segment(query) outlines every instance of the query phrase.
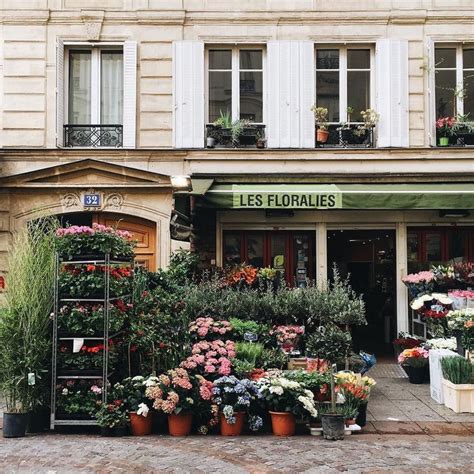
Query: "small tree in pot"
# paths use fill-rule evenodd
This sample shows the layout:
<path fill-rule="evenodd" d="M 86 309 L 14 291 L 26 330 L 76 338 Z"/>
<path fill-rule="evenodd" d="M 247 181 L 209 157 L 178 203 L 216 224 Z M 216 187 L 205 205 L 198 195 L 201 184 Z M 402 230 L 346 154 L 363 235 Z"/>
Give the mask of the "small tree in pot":
<path fill-rule="evenodd" d="M 324 107 L 317 107 L 315 104 L 310 110 L 314 113 L 316 125 L 317 125 L 316 140 L 319 143 L 326 143 L 329 135 L 327 124 L 328 109 Z"/>
<path fill-rule="evenodd" d="M 351 350 L 352 340 L 350 333 L 342 330 L 334 324 L 326 327 L 321 326 L 312 334 L 307 338 L 306 349 L 308 355 L 314 358 L 326 360 L 332 364 L 330 381 L 331 383 L 331 410 L 321 415 L 321 419 L 324 439 L 335 440 L 339 440 L 344 438 L 344 414 L 341 414 L 336 408 L 335 381 L 335 373 L 337 370 L 336 362 L 347 357 Z"/>

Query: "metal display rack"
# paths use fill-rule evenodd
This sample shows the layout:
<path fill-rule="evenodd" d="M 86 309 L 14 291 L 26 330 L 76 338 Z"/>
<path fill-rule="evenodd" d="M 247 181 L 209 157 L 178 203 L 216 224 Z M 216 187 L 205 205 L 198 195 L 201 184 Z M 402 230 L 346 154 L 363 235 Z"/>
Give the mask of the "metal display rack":
<path fill-rule="evenodd" d="M 95 419 L 57 418 L 57 391 L 56 386 L 62 380 L 102 380 L 102 403 L 107 400 L 108 381 L 112 373 L 109 369 L 109 322 L 111 302 L 121 299 L 127 299 L 131 295 L 110 296 L 110 270 L 112 265 L 134 265 L 132 260 L 111 259 L 109 254 L 105 254 L 102 258 L 80 259 L 73 259 L 63 260 L 57 253 L 56 257 L 55 270 L 52 352 L 51 402 L 50 430 L 58 426 L 73 425 L 80 426 L 93 426 L 98 424 Z M 103 343 L 102 375 L 65 375 L 58 366 L 57 358 L 60 341 L 70 341 L 75 339 L 99 341 Z M 97 298 L 80 298 L 64 297 L 60 294 L 59 279 L 61 265 L 104 265 L 104 296 Z M 103 304 L 103 330 L 101 335 L 64 335 L 58 334 L 58 325 L 59 311 L 62 304 L 67 303 L 80 303 L 78 302 Z M 112 337 L 120 334 L 116 333 Z"/>

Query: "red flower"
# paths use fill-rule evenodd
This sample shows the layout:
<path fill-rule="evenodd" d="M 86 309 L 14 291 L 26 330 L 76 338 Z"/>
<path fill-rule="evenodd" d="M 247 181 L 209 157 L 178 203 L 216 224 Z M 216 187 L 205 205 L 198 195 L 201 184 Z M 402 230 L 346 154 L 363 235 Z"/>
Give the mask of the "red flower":
<path fill-rule="evenodd" d="M 159 344 L 159 348 L 161 349 L 165 349 L 167 346 L 165 343 L 161 342 Z"/>
<path fill-rule="evenodd" d="M 96 266 L 91 264 L 89 264 L 86 266 L 86 270 L 89 272 L 94 272 L 96 270 Z"/>

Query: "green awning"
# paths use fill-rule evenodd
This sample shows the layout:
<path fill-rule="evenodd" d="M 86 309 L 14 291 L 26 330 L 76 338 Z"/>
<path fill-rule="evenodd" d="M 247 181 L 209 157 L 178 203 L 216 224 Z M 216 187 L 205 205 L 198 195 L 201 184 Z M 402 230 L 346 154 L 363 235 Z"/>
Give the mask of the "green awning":
<path fill-rule="evenodd" d="M 210 207 L 241 209 L 474 209 L 474 184 L 469 183 L 437 184 L 360 184 L 332 184 L 218 184 L 211 187 L 205 195 L 206 202 Z"/>

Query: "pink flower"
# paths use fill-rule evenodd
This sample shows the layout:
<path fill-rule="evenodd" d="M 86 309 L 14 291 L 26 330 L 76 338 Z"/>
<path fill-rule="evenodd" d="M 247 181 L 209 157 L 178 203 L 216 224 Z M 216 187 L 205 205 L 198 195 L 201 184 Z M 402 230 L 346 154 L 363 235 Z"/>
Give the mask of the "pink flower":
<path fill-rule="evenodd" d="M 213 373 L 217 370 L 216 369 L 213 365 L 206 365 L 204 368 L 205 372 L 208 373 Z"/>

